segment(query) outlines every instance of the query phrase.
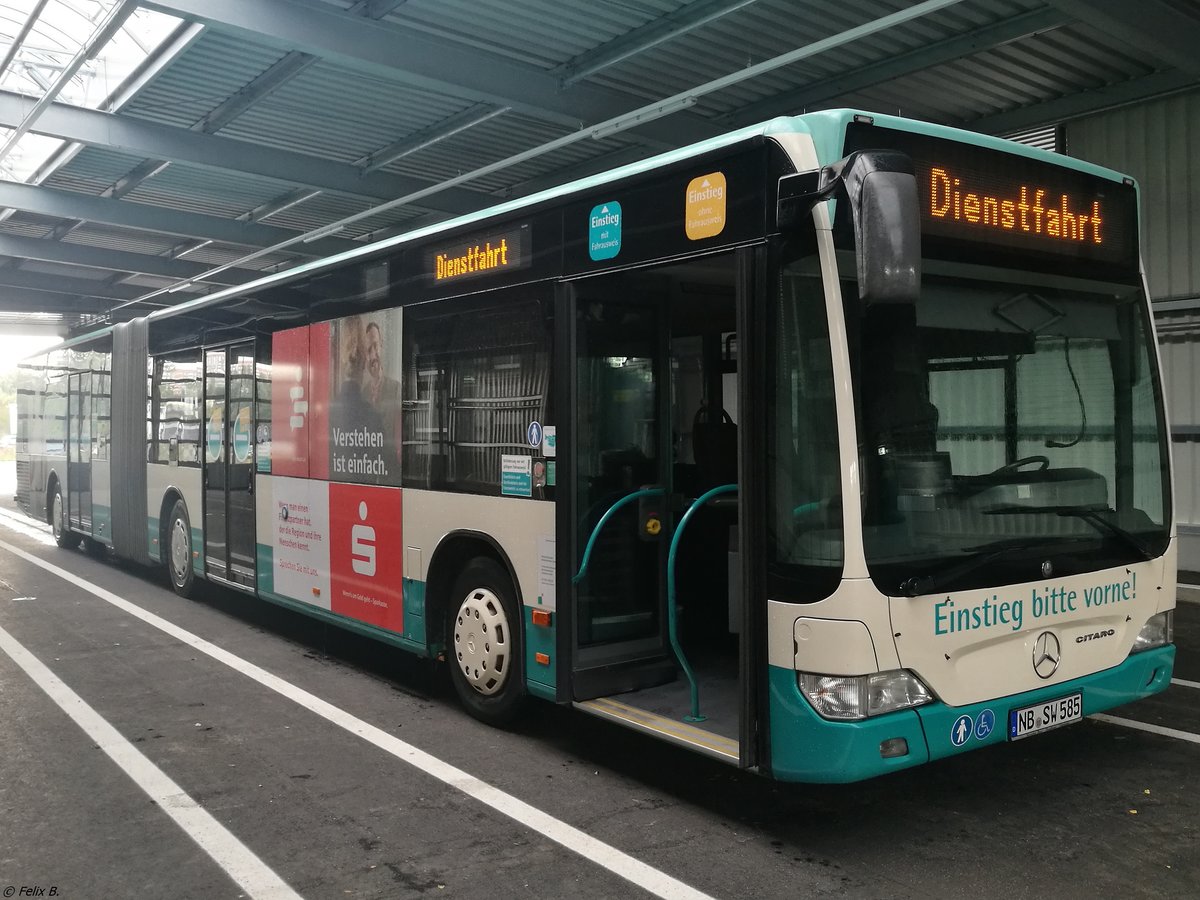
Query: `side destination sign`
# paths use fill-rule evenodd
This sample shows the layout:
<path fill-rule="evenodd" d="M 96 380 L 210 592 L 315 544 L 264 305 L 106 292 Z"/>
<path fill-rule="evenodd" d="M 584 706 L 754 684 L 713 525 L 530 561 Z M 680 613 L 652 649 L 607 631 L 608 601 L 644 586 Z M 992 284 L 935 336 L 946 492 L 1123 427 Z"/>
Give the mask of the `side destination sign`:
<path fill-rule="evenodd" d="M 478 234 L 445 246 L 431 248 L 425 252 L 425 271 L 437 283 L 463 280 L 528 267 L 532 258 L 527 245 L 529 232 L 528 225 L 499 231 Z"/>

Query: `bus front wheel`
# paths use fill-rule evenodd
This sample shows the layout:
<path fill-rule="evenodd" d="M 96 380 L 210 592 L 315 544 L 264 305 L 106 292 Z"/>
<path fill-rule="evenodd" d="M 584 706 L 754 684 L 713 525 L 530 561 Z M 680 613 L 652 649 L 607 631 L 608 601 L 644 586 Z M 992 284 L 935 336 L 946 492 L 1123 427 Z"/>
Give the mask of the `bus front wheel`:
<path fill-rule="evenodd" d="M 55 542 L 60 548 L 72 549 L 78 546 L 82 536 L 69 530 L 62 495 L 61 483 L 56 481 L 51 500 L 49 517 Z"/>
<path fill-rule="evenodd" d="M 482 556 L 471 561 L 455 581 L 446 632 L 447 654 L 453 684 L 461 702 L 472 716 L 486 723 L 499 726 L 511 723 L 518 715 L 525 695 L 521 661 L 521 625 L 514 591 L 508 573 L 494 560 Z"/>
<path fill-rule="evenodd" d="M 166 543 L 166 568 L 172 586 L 176 593 L 185 598 L 190 596 L 195 586 L 195 577 L 193 567 L 192 535 L 186 506 L 183 500 L 179 499 L 175 503 L 170 514 Z"/>

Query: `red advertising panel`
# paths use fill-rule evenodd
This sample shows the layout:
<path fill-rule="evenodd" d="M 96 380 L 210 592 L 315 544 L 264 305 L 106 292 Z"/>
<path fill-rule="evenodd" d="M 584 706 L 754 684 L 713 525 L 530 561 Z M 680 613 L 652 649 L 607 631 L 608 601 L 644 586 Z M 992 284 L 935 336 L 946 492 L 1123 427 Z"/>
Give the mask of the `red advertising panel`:
<path fill-rule="evenodd" d="M 274 474 L 295 477 L 309 477 L 309 443 L 311 403 L 309 369 L 309 328 L 305 326 L 275 333 L 272 337 L 271 399 L 271 470 Z"/>
<path fill-rule="evenodd" d="M 397 632 L 403 629 L 402 581 L 403 557 L 401 517 L 401 490 L 394 488 L 338 483 L 329 484 L 329 545 L 331 608 L 334 612 Z"/>
<path fill-rule="evenodd" d="M 329 322 L 310 325 L 309 352 L 310 382 L 312 398 L 310 405 L 312 427 L 310 433 L 310 477 L 324 479 L 329 477 L 329 443 L 330 353 L 331 327 Z"/>

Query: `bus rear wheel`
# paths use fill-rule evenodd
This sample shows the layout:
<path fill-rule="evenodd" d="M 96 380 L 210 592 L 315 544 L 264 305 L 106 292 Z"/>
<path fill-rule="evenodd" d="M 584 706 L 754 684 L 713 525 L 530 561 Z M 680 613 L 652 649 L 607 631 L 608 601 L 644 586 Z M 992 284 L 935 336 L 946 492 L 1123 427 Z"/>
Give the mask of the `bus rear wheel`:
<path fill-rule="evenodd" d="M 514 591 L 508 573 L 493 559 L 481 557 L 470 561 L 455 581 L 446 632 L 448 660 L 450 664 L 451 678 L 460 701 L 472 716 L 488 724 L 499 726 L 510 724 L 519 714 L 525 695 L 521 662 L 522 656 L 521 625 Z"/>
<path fill-rule="evenodd" d="M 62 495 L 61 483 L 56 481 L 50 505 L 49 522 L 55 542 L 60 548 L 72 549 L 78 546 L 83 536 L 69 530 Z"/>
<path fill-rule="evenodd" d="M 195 587 L 195 576 L 192 563 L 192 536 L 186 504 L 180 499 L 175 502 L 169 517 L 169 523 L 166 535 L 165 560 L 168 577 L 175 592 L 182 597 L 190 597 Z"/>

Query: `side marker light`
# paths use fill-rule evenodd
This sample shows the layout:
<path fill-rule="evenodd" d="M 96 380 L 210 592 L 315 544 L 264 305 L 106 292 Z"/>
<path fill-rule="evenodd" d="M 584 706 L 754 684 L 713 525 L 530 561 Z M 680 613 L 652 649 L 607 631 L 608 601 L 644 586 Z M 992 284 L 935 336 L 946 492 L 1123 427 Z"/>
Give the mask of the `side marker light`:
<path fill-rule="evenodd" d="M 902 757 L 908 755 L 909 751 L 907 741 L 904 737 L 886 739 L 880 743 L 880 750 L 881 758 L 885 759 Z"/>

